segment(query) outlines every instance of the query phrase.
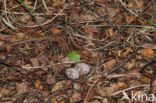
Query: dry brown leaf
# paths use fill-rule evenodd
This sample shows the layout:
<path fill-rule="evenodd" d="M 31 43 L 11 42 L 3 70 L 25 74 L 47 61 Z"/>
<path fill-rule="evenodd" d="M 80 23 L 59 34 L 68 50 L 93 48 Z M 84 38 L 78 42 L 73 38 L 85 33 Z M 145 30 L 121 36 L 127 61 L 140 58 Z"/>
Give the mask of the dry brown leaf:
<path fill-rule="evenodd" d="M 60 33 L 60 30 L 56 28 L 54 28 L 51 30 L 53 35 L 54 34 Z"/>
<path fill-rule="evenodd" d="M 111 60 L 103 64 L 104 68 L 109 69 L 113 69 L 111 68 L 115 67 L 116 63 L 116 60 L 114 59 Z"/>
<path fill-rule="evenodd" d="M 72 96 L 71 98 L 73 102 L 79 102 L 82 98 L 81 99 L 81 94 L 77 92 L 75 92 Z"/>
<path fill-rule="evenodd" d="M 21 83 L 16 83 L 16 88 L 18 93 L 21 94 L 22 94 L 28 91 L 28 83 L 27 82 L 23 82 Z"/>
<path fill-rule="evenodd" d="M 43 88 L 42 84 L 41 86 L 41 81 L 39 80 L 38 79 L 35 83 L 36 88 L 40 90 L 44 89 Z"/>
<path fill-rule="evenodd" d="M 114 34 L 113 28 L 109 28 L 108 30 L 110 38 L 111 37 L 113 37 L 115 33 Z"/>
<path fill-rule="evenodd" d="M 6 48 L 8 53 L 10 53 L 13 49 L 13 47 L 9 45 L 7 45 Z"/>
<path fill-rule="evenodd" d="M 112 18 L 116 15 L 117 15 L 116 10 L 116 9 L 111 7 L 107 7 L 107 11 L 109 16 Z"/>
<path fill-rule="evenodd" d="M 19 41 L 23 40 L 25 36 L 25 33 L 19 32 L 21 33 L 17 33 L 16 36 L 18 40 Z"/>
<path fill-rule="evenodd" d="M 109 103 L 107 99 L 108 98 L 103 98 L 102 103 Z"/>
<path fill-rule="evenodd" d="M 31 58 L 29 59 L 33 67 L 34 66 L 35 68 L 35 66 L 39 66 L 39 62 L 37 58 Z"/>
<path fill-rule="evenodd" d="M 135 63 L 136 63 L 134 59 L 132 59 L 131 62 L 125 63 L 127 64 L 127 68 L 128 70 L 132 69 L 135 65 Z"/>
<path fill-rule="evenodd" d="M 125 82 L 118 82 L 117 84 L 118 88 L 122 88 L 127 86 Z"/>
<path fill-rule="evenodd" d="M 111 84 L 110 83 L 110 87 L 103 87 L 105 88 L 101 87 L 98 87 L 98 89 L 97 93 L 98 93 L 102 96 L 106 96 L 111 94 L 111 93 L 115 92 L 118 87 L 115 83 Z"/>
<path fill-rule="evenodd" d="M 64 4 L 65 4 L 65 0 L 53 0 L 53 6 L 60 6 Z"/>
<path fill-rule="evenodd" d="M 49 64 L 49 60 L 46 56 L 42 55 L 41 57 L 40 55 L 38 59 L 41 66 L 44 66 Z"/>
<path fill-rule="evenodd" d="M 128 47 L 124 53 L 123 52 L 122 57 L 126 57 L 128 55 L 132 48 L 130 47 Z"/>
<path fill-rule="evenodd" d="M 55 97 L 51 99 L 51 103 L 58 103 L 56 98 Z"/>
<path fill-rule="evenodd" d="M 40 76 L 44 74 L 46 72 L 42 70 L 38 70 L 40 71 L 35 71 L 35 74 L 38 76 Z"/>
<path fill-rule="evenodd" d="M 9 41 L 9 37 L 11 36 L 5 35 L 0 33 L 0 40 L 5 41 Z"/>
<path fill-rule="evenodd" d="M 24 3 L 28 6 L 32 4 L 33 3 L 27 0 L 24 0 Z"/>
<path fill-rule="evenodd" d="M 141 47 L 146 48 L 152 49 L 156 49 L 156 45 L 151 43 L 145 43 L 141 45 Z"/>
<path fill-rule="evenodd" d="M 134 21 L 135 17 L 134 15 L 130 15 L 128 18 L 127 23 L 129 24 Z"/>
<path fill-rule="evenodd" d="M 154 58 L 155 52 L 151 49 L 144 49 L 142 53 L 143 56 L 150 59 Z"/>
<path fill-rule="evenodd" d="M 52 76 L 52 73 L 48 73 L 47 78 L 47 80 L 46 80 L 48 84 L 54 84 L 56 82 L 55 77 L 56 76 Z"/>

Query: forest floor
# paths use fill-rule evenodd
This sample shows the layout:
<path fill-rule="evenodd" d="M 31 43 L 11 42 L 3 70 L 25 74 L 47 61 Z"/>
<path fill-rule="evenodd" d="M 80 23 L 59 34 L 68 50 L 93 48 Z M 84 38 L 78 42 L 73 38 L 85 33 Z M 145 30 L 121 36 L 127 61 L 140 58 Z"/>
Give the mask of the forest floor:
<path fill-rule="evenodd" d="M 156 103 L 155 93 L 156 95 L 156 79 L 155 81 L 156 67 L 155 63 L 156 61 L 156 5 L 156 0 L 25 0 L 22 4 L 22 0 L 0 0 L 0 79 L 0 103 L 145 103 L 145 101 Z M 89 70 L 86 74 L 82 74 L 75 78 L 70 77 L 72 75 L 76 75 L 72 70 L 70 76 L 66 73 L 68 68 L 72 68 L 76 69 L 75 65 L 79 63 L 84 63 L 89 66 Z M 154 95 L 150 99 L 150 94 Z"/>

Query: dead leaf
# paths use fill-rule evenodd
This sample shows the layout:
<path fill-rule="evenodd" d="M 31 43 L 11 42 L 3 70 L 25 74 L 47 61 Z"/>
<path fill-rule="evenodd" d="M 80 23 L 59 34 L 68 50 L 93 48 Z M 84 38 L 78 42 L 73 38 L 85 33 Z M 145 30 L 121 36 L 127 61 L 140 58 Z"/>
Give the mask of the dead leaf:
<path fill-rule="evenodd" d="M 35 68 L 35 66 L 39 66 L 39 62 L 37 58 L 31 58 L 29 59 L 33 67 L 34 66 Z"/>
<path fill-rule="evenodd" d="M 136 61 L 133 59 L 132 58 L 131 62 L 129 62 L 125 64 L 127 69 L 129 70 L 133 68 L 135 65 Z"/>
<path fill-rule="evenodd" d="M 109 28 L 108 30 L 110 38 L 111 37 L 113 37 L 115 33 L 114 34 L 113 28 Z"/>
<path fill-rule="evenodd" d="M 25 36 L 25 33 L 19 32 L 21 33 L 17 33 L 16 36 L 18 40 L 19 41 L 23 40 Z"/>
<path fill-rule="evenodd" d="M 128 18 L 127 23 L 129 24 L 134 21 L 135 17 L 135 16 L 131 14 Z"/>
<path fill-rule="evenodd" d="M 16 89 L 19 94 L 22 94 L 28 91 L 28 83 L 27 82 L 24 82 L 20 83 L 16 83 Z"/>
<path fill-rule="evenodd" d="M 156 45 L 151 43 L 145 43 L 141 45 L 141 47 L 146 48 L 152 49 L 156 49 Z"/>
<path fill-rule="evenodd" d="M 54 96 L 51 100 L 51 103 L 58 103 L 56 98 Z"/>
<path fill-rule="evenodd" d="M 38 76 L 40 76 L 44 74 L 46 72 L 42 70 L 37 70 L 39 71 L 35 71 L 35 74 Z"/>
<path fill-rule="evenodd" d="M 60 33 L 60 30 L 56 28 L 53 28 L 52 30 L 52 34 L 56 34 Z"/>
<path fill-rule="evenodd" d="M 9 38 L 10 36 L 2 34 L 1 32 L 0 34 L 0 40 L 5 41 L 9 41 Z"/>
<path fill-rule="evenodd" d="M 43 66 L 48 65 L 49 64 L 49 60 L 46 56 L 42 55 L 43 56 L 39 56 L 39 59 L 38 57 L 40 65 Z"/>
<path fill-rule="evenodd" d="M 65 0 L 53 0 L 53 6 L 60 6 L 64 4 L 65 2 Z"/>
<path fill-rule="evenodd" d="M 142 53 L 143 56 L 150 59 L 154 58 L 155 52 L 151 49 L 144 49 Z"/>
<path fill-rule="evenodd" d="M 43 90 L 43 86 L 41 85 L 41 81 L 39 80 L 38 79 L 35 83 L 36 88 L 40 90 Z"/>
<path fill-rule="evenodd" d="M 33 3 L 27 0 L 24 0 L 24 3 L 28 6 L 32 4 Z"/>
<path fill-rule="evenodd" d="M 0 53 L 0 58 L 1 60 L 5 60 L 6 58 L 6 57 L 5 53 Z"/>
<path fill-rule="evenodd" d="M 52 73 L 48 73 L 47 78 L 47 80 L 46 80 L 48 84 L 54 84 L 56 82 L 55 77 L 56 76 L 52 76 Z"/>
<path fill-rule="evenodd" d="M 25 14 L 27 15 L 22 16 L 18 19 L 21 19 L 19 20 L 25 23 L 28 23 L 29 20 L 31 20 L 31 15 L 29 14 Z"/>
<path fill-rule="evenodd" d="M 108 98 L 103 98 L 102 103 L 109 103 L 107 99 Z"/>
<path fill-rule="evenodd" d="M 122 57 L 126 57 L 130 52 L 132 48 L 130 47 L 128 47 L 124 53 L 123 52 Z"/>
<path fill-rule="evenodd" d="M 62 82 L 59 82 L 55 84 L 52 89 L 51 92 L 54 92 L 59 90 L 62 89 Z"/>
<path fill-rule="evenodd" d="M 98 89 L 97 94 L 98 92 L 101 96 L 105 96 L 109 95 L 117 90 L 118 86 L 114 83 L 110 84 L 110 87 L 103 87 L 105 88 L 98 86 Z"/>
<path fill-rule="evenodd" d="M 116 63 L 116 60 L 114 59 L 111 60 L 103 64 L 104 68 L 109 69 L 113 69 L 111 68 L 115 67 Z"/>
<path fill-rule="evenodd" d="M 72 96 L 71 98 L 73 102 L 79 102 L 82 98 L 81 99 L 81 94 L 77 92 L 75 92 Z"/>
<path fill-rule="evenodd" d="M 7 45 L 6 48 L 8 53 L 10 53 L 13 49 L 13 47 L 9 45 Z"/>
<path fill-rule="evenodd" d="M 122 88 L 127 86 L 125 82 L 118 82 L 117 84 L 118 88 Z"/>

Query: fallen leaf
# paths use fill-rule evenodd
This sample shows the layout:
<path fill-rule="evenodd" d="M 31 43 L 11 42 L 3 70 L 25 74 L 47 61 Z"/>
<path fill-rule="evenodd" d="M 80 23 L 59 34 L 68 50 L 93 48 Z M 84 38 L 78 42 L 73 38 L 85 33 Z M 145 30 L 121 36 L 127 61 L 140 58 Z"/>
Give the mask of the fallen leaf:
<path fill-rule="evenodd" d="M 60 33 L 60 30 L 56 28 L 53 28 L 52 30 L 52 34 L 55 34 Z"/>
<path fill-rule="evenodd" d="M 73 102 L 79 102 L 82 98 L 81 99 L 81 94 L 77 92 L 75 92 L 72 96 L 71 98 Z"/>
<path fill-rule="evenodd" d="M 25 35 L 25 33 L 19 32 L 21 33 L 17 33 L 16 36 L 18 40 L 18 41 L 22 41 L 24 39 Z"/>
<path fill-rule="evenodd" d="M 152 49 L 156 49 L 156 45 L 151 43 L 145 43 L 141 45 L 141 47 L 146 48 Z"/>
<path fill-rule="evenodd" d="M 109 28 L 108 30 L 110 38 L 111 37 L 113 37 L 115 33 L 114 34 L 113 28 Z"/>
<path fill-rule="evenodd" d="M 117 84 L 118 88 L 126 87 L 127 86 L 125 82 L 118 82 Z"/>
<path fill-rule="evenodd" d="M 60 6 L 64 4 L 65 2 L 65 0 L 53 0 L 53 6 Z"/>
<path fill-rule="evenodd" d="M 54 96 L 51 100 L 51 103 L 58 103 L 56 98 Z"/>
<path fill-rule="evenodd" d="M 114 59 L 111 60 L 103 64 L 104 68 L 109 69 L 113 69 L 111 68 L 115 67 L 116 63 L 116 60 Z"/>
<path fill-rule="evenodd" d="M 16 83 L 16 89 L 19 94 L 22 94 L 28 91 L 28 83 L 27 82 L 24 82 L 20 83 Z"/>
<path fill-rule="evenodd" d="M 29 59 L 33 67 L 34 66 L 35 68 L 35 66 L 39 66 L 39 62 L 37 58 L 31 58 Z"/>
<path fill-rule="evenodd" d="M 40 55 L 38 59 L 41 66 L 44 66 L 49 64 L 49 60 L 46 56 L 42 55 L 41 57 Z"/>
<path fill-rule="evenodd" d="M 27 0 L 24 0 L 24 3 L 28 6 L 32 4 L 33 3 Z"/>
<path fill-rule="evenodd" d="M 9 41 L 9 38 L 10 36 L 2 34 L 1 32 L 0 34 L 0 40 L 5 41 Z"/>
<path fill-rule="evenodd" d="M 102 103 L 109 103 L 107 99 L 108 98 L 103 98 Z"/>
<path fill-rule="evenodd" d="M 41 81 L 39 80 L 38 79 L 35 83 L 36 88 L 40 90 L 44 89 L 43 88 L 42 84 L 41 86 Z"/>
<path fill-rule="evenodd" d="M 132 48 L 130 47 L 128 47 L 124 53 L 123 52 L 122 57 L 126 57 L 130 52 Z"/>
<path fill-rule="evenodd" d="M 127 23 L 129 24 L 134 21 L 135 17 L 135 16 L 131 14 L 128 18 Z"/>
<path fill-rule="evenodd" d="M 62 82 L 59 82 L 55 84 L 52 89 L 51 92 L 54 92 L 59 90 L 62 89 Z"/>
<path fill-rule="evenodd" d="M 155 52 L 151 49 L 144 49 L 142 53 L 143 56 L 150 59 L 154 58 Z"/>
<path fill-rule="evenodd" d="M 46 80 L 48 84 L 54 84 L 56 82 L 55 77 L 56 76 L 52 76 L 52 73 L 48 73 L 47 78 L 47 80 Z"/>
<path fill-rule="evenodd" d="M 7 45 L 6 48 L 8 53 L 10 53 L 13 49 L 13 47 L 9 45 Z"/>
<path fill-rule="evenodd" d="M 105 88 L 98 86 L 98 87 L 97 94 L 98 92 L 101 96 L 105 96 L 109 95 L 117 90 L 118 87 L 117 84 L 113 83 L 109 85 L 111 86 L 109 87 L 103 87 Z"/>

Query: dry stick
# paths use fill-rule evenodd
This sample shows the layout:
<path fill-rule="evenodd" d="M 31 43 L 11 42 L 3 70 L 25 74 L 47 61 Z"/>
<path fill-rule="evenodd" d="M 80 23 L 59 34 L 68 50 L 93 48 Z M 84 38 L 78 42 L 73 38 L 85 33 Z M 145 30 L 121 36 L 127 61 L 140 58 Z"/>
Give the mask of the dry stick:
<path fill-rule="evenodd" d="M 0 64 L 4 65 L 11 68 L 22 75 L 26 77 L 26 80 L 27 78 L 29 82 L 30 81 L 35 88 L 37 93 L 38 96 L 38 90 L 35 85 L 33 81 L 29 78 L 29 76 L 25 74 L 20 71 L 21 68 L 20 66 L 12 65 L 14 64 L 7 63 L 3 60 L 0 59 Z M 18 69 L 19 67 L 20 69 Z"/>
<path fill-rule="evenodd" d="M 76 62 L 70 61 L 72 62 L 65 62 L 53 64 L 45 65 L 47 66 L 42 66 L 30 67 L 22 67 L 20 68 L 27 69 L 31 69 L 44 68 L 53 67 L 54 66 L 66 64 L 73 64 L 81 62 L 84 62 L 82 61 Z"/>
<path fill-rule="evenodd" d="M 109 95 L 110 96 L 114 96 L 123 92 L 137 88 L 144 87 L 149 87 L 149 85 L 137 85 L 139 86 L 135 86 L 122 90 L 118 91 Z"/>
<path fill-rule="evenodd" d="M 23 27 L 30 28 L 35 28 L 41 26 L 43 26 L 51 22 L 55 19 L 60 15 L 62 14 L 64 10 L 69 6 L 67 5 L 65 5 L 63 9 L 56 15 L 52 18 L 53 19 L 48 20 L 40 25 L 27 26 L 17 23 L 16 24 Z"/>
<path fill-rule="evenodd" d="M 86 97 L 84 101 L 84 103 L 87 103 L 87 100 L 90 92 L 96 83 L 100 80 L 101 76 L 101 74 L 100 76 L 98 72 L 98 76 L 99 76 L 97 80 L 95 81 L 94 82 L 89 89 L 89 90 Z M 99 59 L 98 57 L 98 60 L 96 64 L 97 65 L 95 69 L 95 71 L 98 67 Z"/>
<path fill-rule="evenodd" d="M 42 2 L 44 6 L 44 7 L 47 11 L 48 13 L 49 11 L 49 9 L 48 9 L 44 0 L 42 0 Z"/>
<path fill-rule="evenodd" d="M 153 71 L 152 75 L 150 79 L 150 89 L 149 94 L 152 94 L 153 92 L 153 82 L 156 74 L 156 70 L 155 66 L 152 66 Z M 155 7 L 154 3 L 155 5 L 154 0 L 152 0 L 152 13 L 151 22 L 155 21 L 154 20 L 154 16 L 156 16 L 154 14 L 155 10 L 153 9 L 155 9 L 154 5 Z M 149 101 L 149 103 L 152 103 L 152 101 Z"/>
<path fill-rule="evenodd" d="M 127 62 L 131 59 L 137 54 L 135 53 L 133 54 L 129 57 L 124 59 L 123 62 L 118 65 L 114 68 L 109 71 L 105 72 L 103 75 L 103 77 L 107 77 L 107 76 L 120 68 Z"/>
<path fill-rule="evenodd" d="M 105 45 L 102 47 L 94 49 L 89 49 L 92 50 L 102 50 L 109 46 L 110 45 L 115 41 L 113 40 L 117 40 L 116 39 L 120 34 L 120 33 L 124 31 L 126 27 L 123 28 L 123 29 L 116 34 L 115 35 L 110 42 Z"/>
<path fill-rule="evenodd" d="M 155 13 L 154 14 L 155 10 L 155 4 L 154 0 L 152 0 L 152 13 L 151 22 L 153 22 L 154 21 Z"/>

